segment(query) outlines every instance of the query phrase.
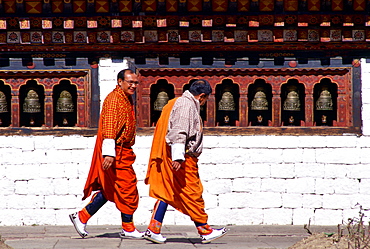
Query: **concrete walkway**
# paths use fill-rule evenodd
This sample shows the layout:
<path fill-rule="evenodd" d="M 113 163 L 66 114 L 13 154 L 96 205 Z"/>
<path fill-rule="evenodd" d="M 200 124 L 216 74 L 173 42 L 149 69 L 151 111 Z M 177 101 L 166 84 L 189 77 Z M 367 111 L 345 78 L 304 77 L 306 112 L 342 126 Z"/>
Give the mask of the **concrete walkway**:
<path fill-rule="evenodd" d="M 0 226 L 0 234 L 5 243 L 15 249 L 55 249 L 60 249 L 99 248 L 103 249 L 118 248 L 137 248 L 141 249 L 166 248 L 174 249 L 191 248 L 221 248 L 236 249 L 240 248 L 257 249 L 288 248 L 309 235 L 303 226 L 272 226 L 262 225 L 240 226 L 228 226 L 229 232 L 223 237 L 209 244 L 202 244 L 194 226 L 163 226 L 162 233 L 167 239 L 166 244 L 154 244 L 146 240 L 125 239 L 121 240 L 119 236 L 120 226 L 88 226 L 87 229 L 89 236 L 84 239 L 80 238 L 72 226 Z M 336 226 L 311 226 L 310 230 L 313 232 L 336 232 Z M 137 226 L 142 231 L 147 228 L 143 226 Z"/>

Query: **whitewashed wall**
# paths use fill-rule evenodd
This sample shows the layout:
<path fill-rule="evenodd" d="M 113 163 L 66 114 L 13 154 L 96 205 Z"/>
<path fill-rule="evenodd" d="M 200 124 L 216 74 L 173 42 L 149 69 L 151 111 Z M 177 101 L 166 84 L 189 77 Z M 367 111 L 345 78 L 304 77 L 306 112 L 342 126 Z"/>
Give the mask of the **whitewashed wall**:
<path fill-rule="evenodd" d="M 100 59 L 99 62 L 99 81 L 100 93 L 100 97 L 101 107 L 102 105 L 104 100 L 109 93 L 116 87 L 117 83 L 117 76 L 118 72 L 129 67 L 128 66 L 126 59 L 121 63 L 112 63 L 111 59 L 106 58 L 108 59 Z"/>
<path fill-rule="evenodd" d="M 358 202 L 366 209 L 370 209 L 370 99 L 370 66 L 364 59 L 362 63 L 363 99 L 363 136 L 205 136 L 205 150 L 200 158 L 199 165 L 205 191 L 204 196 L 210 224 L 220 225 L 231 224 L 243 225 L 256 224 L 290 224 L 299 225 L 307 223 L 311 218 L 311 224 L 322 225 L 336 225 L 347 219 L 358 215 Z M 83 187 L 89 170 L 95 137 L 76 136 L 61 137 L 49 136 L 0 136 L 0 225 L 31 225 L 35 224 L 70 225 L 68 214 L 81 209 L 88 201 L 81 201 Z M 138 185 L 140 197 L 139 207 L 134 216 L 135 223 L 141 225 L 148 224 L 155 200 L 148 196 L 148 188 L 143 182 L 145 176 L 152 136 L 138 136 L 134 150 L 138 157 L 134 165 L 139 181 Z M 115 86 L 117 72 L 126 64 L 111 64 L 109 59 L 100 63 L 100 77 L 102 97 L 110 92 Z M 107 203 L 89 222 L 89 224 L 107 224 L 120 225 L 120 215 L 113 203 Z M 188 217 L 170 208 L 164 220 L 164 224 L 192 224 Z"/>

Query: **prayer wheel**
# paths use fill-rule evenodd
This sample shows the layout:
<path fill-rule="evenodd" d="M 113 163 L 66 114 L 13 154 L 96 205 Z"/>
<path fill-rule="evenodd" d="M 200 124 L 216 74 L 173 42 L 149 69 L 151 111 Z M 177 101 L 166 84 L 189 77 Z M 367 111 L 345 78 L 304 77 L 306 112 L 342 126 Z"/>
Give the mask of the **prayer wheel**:
<path fill-rule="evenodd" d="M 1 91 L 0 92 L 0 113 L 4 113 L 8 112 L 8 110 L 6 98 L 5 94 Z"/>
<path fill-rule="evenodd" d="M 159 92 L 155 101 L 154 102 L 154 110 L 157 111 L 162 111 L 163 107 L 166 105 L 169 100 L 169 96 L 168 95 L 165 91 L 160 91 L 162 92 Z"/>
<path fill-rule="evenodd" d="M 26 97 L 24 101 L 23 108 L 23 112 L 28 113 L 40 113 L 41 111 L 41 107 L 38 94 L 33 90 L 29 90 Z"/>
<path fill-rule="evenodd" d="M 300 111 L 300 101 L 298 93 L 295 91 L 293 90 L 289 92 L 285 101 L 284 100 L 284 104 L 283 109 L 286 111 Z"/>
<path fill-rule="evenodd" d="M 56 111 L 58 112 L 62 112 L 67 113 L 74 112 L 74 106 L 72 98 L 72 96 L 68 91 L 64 90 L 65 91 L 62 91 L 58 100 L 57 101 Z"/>
<path fill-rule="evenodd" d="M 251 103 L 251 110 L 268 110 L 268 102 L 266 96 L 266 94 L 262 91 L 257 91 L 254 97 L 254 98 Z"/>
<path fill-rule="evenodd" d="M 320 94 L 320 95 L 317 101 L 316 102 L 316 110 L 325 111 L 332 111 L 333 109 L 333 103 L 331 95 L 329 91 L 327 90 L 323 90 Z"/>
<path fill-rule="evenodd" d="M 226 92 L 223 93 L 220 101 L 218 105 L 218 110 L 223 111 L 235 111 L 235 105 L 234 98 L 231 92 L 226 91 Z"/>

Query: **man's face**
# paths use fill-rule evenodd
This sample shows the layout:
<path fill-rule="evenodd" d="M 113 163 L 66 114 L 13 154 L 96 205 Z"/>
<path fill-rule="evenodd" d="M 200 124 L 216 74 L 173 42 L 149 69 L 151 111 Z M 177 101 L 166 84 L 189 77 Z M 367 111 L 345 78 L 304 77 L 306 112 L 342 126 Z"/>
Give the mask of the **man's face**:
<path fill-rule="evenodd" d="M 207 102 L 209 95 L 207 95 L 203 93 L 199 95 L 199 102 L 201 106 L 205 105 L 206 101 Z"/>
<path fill-rule="evenodd" d="M 129 72 L 126 72 L 125 75 L 124 80 L 122 79 L 118 79 L 118 83 L 121 88 L 125 94 L 132 95 L 135 93 L 138 83 L 139 83 L 137 75 Z"/>

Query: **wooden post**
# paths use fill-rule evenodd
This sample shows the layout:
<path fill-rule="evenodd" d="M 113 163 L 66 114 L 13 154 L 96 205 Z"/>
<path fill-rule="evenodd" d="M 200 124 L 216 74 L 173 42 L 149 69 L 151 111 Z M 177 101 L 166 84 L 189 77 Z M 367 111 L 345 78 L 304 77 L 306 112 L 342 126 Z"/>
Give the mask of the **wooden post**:
<path fill-rule="evenodd" d="M 46 127 L 52 127 L 53 125 L 53 118 L 54 114 L 53 109 L 52 89 L 46 89 L 45 92 L 45 112 L 44 110 L 45 118 L 45 123 Z"/>
<path fill-rule="evenodd" d="M 207 122 L 205 126 L 208 127 L 215 127 L 215 95 L 211 94 L 208 99 L 207 104 Z"/>
<path fill-rule="evenodd" d="M 248 98 L 246 94 L 241 94 L 241 95 L 239 99 L 239 105 L 240 107 L 239 112 L 239 116 L 240 126 L 243 127 L 244 127 L 248 126 L 247 121 L 248 123 Z"/>
<path fill-rule="evenodd" d="M 273 126 L 278 127 L 282 126 L 281 125 L 281 102 L 280 93 L 278 94 L 273 94 L 272 99 L 272 122 Z"/>
<path fill-rule="evenodd" d="M 312 91 L 311 93 L 307 92 L 306 91 L 305 102 L 305 125 L 306 127 L 310 127 L 313 126 L 313 115 L 314 109 L 313 107 L 314 103 Z"/>
<path fill-rule="evenodd" d="M 11 124 L 12 127 L 19 127 L 20 123 L 19 119 L 20 115 L 19 104 L 19 92 L 18 90 L 16 91 L 12 91 L 16 94 L 13 96 L 12 95 L 11 104 L 11 109 L 12 113 Z"/>

